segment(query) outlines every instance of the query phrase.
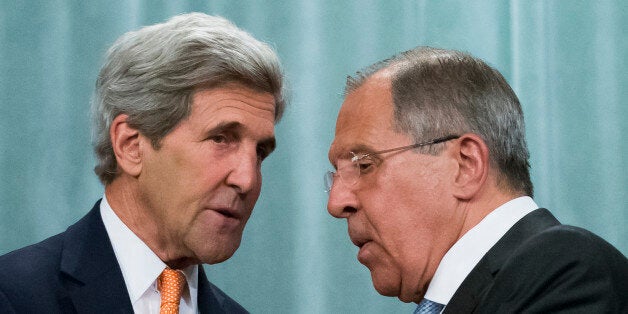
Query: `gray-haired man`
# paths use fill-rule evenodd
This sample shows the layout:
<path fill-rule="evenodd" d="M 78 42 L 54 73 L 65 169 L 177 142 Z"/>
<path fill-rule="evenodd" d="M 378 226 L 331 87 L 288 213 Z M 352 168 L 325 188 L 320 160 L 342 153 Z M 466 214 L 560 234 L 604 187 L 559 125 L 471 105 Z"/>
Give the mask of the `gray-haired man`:
<path fill-rule="evenodd" d="M 402 301 L 419 303 L 418 313 L 458 313 L 548 313 L 552 312 L 587 313 L 626 313 L 628 309 L 628 260 L 610 244 L 586 230 L 560 224 L 548 210 L 539 208 L 533 200 L 522 111 L 518 99 L 502 75 L 479 59 L 457 51 L 419 47 L 375 64 L 348 81 L 346 97 L 337 120 L 335 138 L 329 152 L 329 159 L 337 170 L 326 175 L 329 193 L 328 212 L 335 217 L 347 219 L 350 240 L 359 247 L 358 260 L 370 269 L 373 285 L 380 294 L 397 297 Z"/>
<path fill-rule="evenodd" d="M 105 186 L 104 196 L 85 217 L 62 233 L 36 244 L 0 257 L 0 311 L 5 312 L 121 312 L 152 313 L 169 306 L 184 313 L 231 313 L 246 312 L 241 306 L 208 281 L 200 265 L 218 263 L 228 259 L 239 246 L 243 230 L 260 193 L 261 179 L 260 164 L 275 148 L 274 126 L 283 113 L 282 76 L 278 58 L 271 48 L 222 18 L 194 13 L 175 17 L 164 23 L 147 27 L 122 35 L 110 49 L 98 79 L 93 106 L 95 151 L 98 161 L 95 171 Z"/>

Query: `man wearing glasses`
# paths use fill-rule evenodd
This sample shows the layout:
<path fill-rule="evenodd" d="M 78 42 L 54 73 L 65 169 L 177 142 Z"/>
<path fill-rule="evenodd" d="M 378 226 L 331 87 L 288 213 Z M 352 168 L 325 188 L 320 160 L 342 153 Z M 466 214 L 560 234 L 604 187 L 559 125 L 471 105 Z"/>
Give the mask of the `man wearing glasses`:
<path fill-rule="evenodd" d="M 373 65 L 347 81 L 345 100 L 338 116 L 335 137 L 329 152 L 329 160 L 337 170 L 326 175 L 326 187 L 329 193 L 328 212 L 335 217 L 347 219 L 350 240 L 360 248 L 357 259 L 370 270 L 374 287 L 381 295 L 396 296 L 403 302 L 418 302 L 417 313 L 457 313 L 474 312 L 499 313 L 574 311 L 593 313 L 626 313 L 628 309 L 628 259 L 609 244 L 586 230 L 560 224 L 548 210 L 540 208 L 534 203 L 522 111 L 516 96 L 501 74 L 478 59 L 464 53 L 421 47 Z"/>

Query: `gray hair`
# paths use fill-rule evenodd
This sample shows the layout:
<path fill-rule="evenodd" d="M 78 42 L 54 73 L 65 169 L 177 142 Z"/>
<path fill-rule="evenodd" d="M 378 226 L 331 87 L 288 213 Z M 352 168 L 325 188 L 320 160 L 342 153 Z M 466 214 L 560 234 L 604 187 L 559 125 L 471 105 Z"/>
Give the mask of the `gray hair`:
<path fill-rule="evenodd" d="M 359 87 L 371 76 L 381 70 L 387 69 L 392 70 L 391 81 L 394 110 L 394 126 L 397 130 L 410 135 L 418 142 L 453 134 L 473 133 L 478 135 L 487 143 L 491 167 L 498 170 L 497 183 L 499 187 L 512 192 L 533 196 L 533 188 L 529 173 L 529 154 L 526 143 L 523 114 L 518 98 L 501 74 L 481 60 L 463 52 L 423 47 L 418 47 L 375 64 L 353 77 L 348 78 L 345 92 L 349 93 Z M 422 152 L 433 154 L 439 154 L 444 145 L 435 145 Z"/>
<path fill-rule="evenodd" d="M 276 54 L 270 46 L 257 40 L 222 17 L 209 16 L 201 13 L 192 13 L 173 17 L 165 23 L 149 26 L 125 34 L 118 39 L 108 51 L 96 83 L 96 88 L 92 103 L 93 135 L 94 148 L 97 159 L 95 172 L 103 184 L 111 183 L 117 175 L 117 164 L 108 130 L 114 118 L 122 113 L 128 115 L 127 123 L 149 139 L 157 150 L 160 146 L 160 141 L 181 121 L 189 116 L 194 92 L 200 88 L 219 87 L 229 83 L 237 83 L 258 91 L 272 93 L 275 101 L 275 123 L 279 121 L 285 106 L 282 83 L 282 71 Z"/>

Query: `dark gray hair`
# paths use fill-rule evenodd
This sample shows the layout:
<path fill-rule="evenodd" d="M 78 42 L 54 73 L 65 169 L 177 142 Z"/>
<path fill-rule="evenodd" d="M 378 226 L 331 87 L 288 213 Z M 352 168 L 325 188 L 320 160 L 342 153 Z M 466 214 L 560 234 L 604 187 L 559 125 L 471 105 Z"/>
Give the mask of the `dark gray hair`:
<path fill-rule="evenodd" d="M 487 143 L 491 166 L 499 172 L 497 179 L 499 187 L 512 192 L 533 196 L 533 188 L 529 173 L 529 154 L 526 143 L 523 114 L 518 98 L 501 74 L 481 60 L 463 52 L 425 47 L 418 47 L 375 64 L 348 78 L 345 92 L 349 93 L 362 85 L 371 76 L 383 69 L 392 70 L 391 81 L 394 109 L 394 119 L 393 124 L 397 130 L 410 135 L 418 142 L 453 134 L 473 133 L 478 135 Z M 424 153 L 437 154 L 445 147 L 441 144 L 425 149 Z"/>
<path fill-rule="evenodd" d="M 114 118 L 122 113 L 128 115 L 128 124 L 150 139 L 153 146 L 158 149 L 161 141 L 178 123 L 189 116 L 194 92 L 200 88 L 219 87 L 229 83 L 238 83 L 258 91 L 272 93 L 275 99 L 275 123 L 279 121 L 285 106 L 282 83 L 282 71 L 276 54 L 270 46 L 255 39 L 249 34 L 222 17 L 209 16 L 201 13 L 192 13 L 173 17 L 165 23 L 148 26 L 136 31 L 129 32 L 120 37 L 108 51 L 96 83 L 96 88 L 92 103 L 93 133 L 94 148 L 97 159 L 96 173 L 104 184 L 110 183 L 117 175 L 117 164 L 108 130 Z"/>

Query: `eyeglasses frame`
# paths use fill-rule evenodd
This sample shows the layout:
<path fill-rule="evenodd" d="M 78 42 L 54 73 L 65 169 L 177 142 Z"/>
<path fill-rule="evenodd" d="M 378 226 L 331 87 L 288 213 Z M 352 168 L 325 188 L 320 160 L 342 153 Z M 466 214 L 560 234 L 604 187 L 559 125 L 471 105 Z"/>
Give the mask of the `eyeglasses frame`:
<path fill-rule="evenodd" d="M 403 151 L 421 147 L 446 142 L 460 137 L 460 135 L 448 135 L 446 136 L 437 138 L 432 140 L 394 148 L 377 151 L 358 155 L 352 152 L 349 152 L 354 155 L 350 160 L 352 164 L 356 164 L 360 160 L 371 156 L 394 152 L 401 152 Z M 341 181 L 343 176 L 339 174 L 337 169 L 337 171 L 326 171 L 324 180 L 325 186 L 325 190 L 328 194 L 331 190 L 335 181 L 334 177 L 337 175 L 341 177 Z M 355 183 L 348 185 L 348 186 L 352 186 L 356 184 Z"/>

